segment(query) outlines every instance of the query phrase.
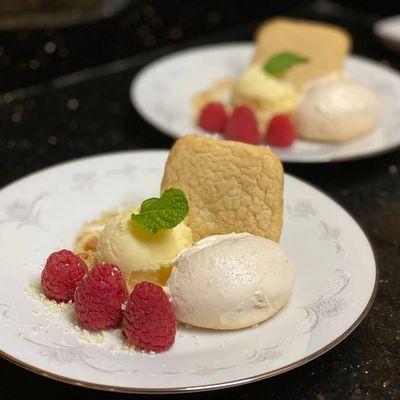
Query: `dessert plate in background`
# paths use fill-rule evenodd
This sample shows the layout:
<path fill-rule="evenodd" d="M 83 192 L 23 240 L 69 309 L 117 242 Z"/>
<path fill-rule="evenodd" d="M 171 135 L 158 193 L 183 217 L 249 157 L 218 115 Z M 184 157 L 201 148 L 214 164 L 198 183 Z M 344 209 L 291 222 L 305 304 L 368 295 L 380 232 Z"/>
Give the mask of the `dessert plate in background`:
<path fill-rule="evenodd" d="M 233 78 L 239 76 L 249 63 L 253 50 L 253 43 L 232 43 L 199 47 L 178 52 L 155 61 L 138 73 L 131 84 L 130 95 L 132 102 L 142 116 L 161 131 L 175 138 L 191 133 L 201 133 L 193 120 L 192 98 L 198 93 L 208 88 L 217 81 L 224 78 Z M 400 146 L 400 81 L 400 75 L 393 70 L 374 61 L 351 54 L 347 59 L 345 69 L 351 77 L 375 90 L 381 100 L 382 112 L 379 126 L 373 132 L 353 141 L 338 143 L 322 143 L 298 140 L 290 149 L 272 148 L 282 161 L 291 162 L 328 162 L 349 160 L 373 156 L 391 150 Z"/>
<path fill-rule="evenodd" d="M 13 183 L 0 191 L 0 240 L 2 244 L 0 259 L 0 355 L 36 373 L 69 383 L 98 389 L 128 392 L 186 392 L 223 388 L 247 383 L 280 374 L 308 362 L 335 346 L 355 329 L 371 307 L 377 286 L 377 273 L 373 253 L 365 234 L 347 212 L 320 191 L 291 176 L 285 176 L 285 221 L 281 243 L 295 267 L 296 281 L 293 295 L 287 306 L 271 319 L 255 327 L 234 331 L 217 331 L 178 327 L 175 345 L 166 353 L 152 354 L 130 351 L 125 347 L 119 331 L 110 331 L 104 334 L 90 334 L 77 328 L 74 321 L 73 305 L 56 306 L 40 299 L 38 285 L 44 261 L 51 252 L 63 248 L 72 248 L 75 235 L 85 222 L 95 219 L 104 211 L 116 209 L 127 204 L 135 204 L 158 193 L 168 151 L 144 151 L 113 154 L 83 159 L 46 169 Z"/>

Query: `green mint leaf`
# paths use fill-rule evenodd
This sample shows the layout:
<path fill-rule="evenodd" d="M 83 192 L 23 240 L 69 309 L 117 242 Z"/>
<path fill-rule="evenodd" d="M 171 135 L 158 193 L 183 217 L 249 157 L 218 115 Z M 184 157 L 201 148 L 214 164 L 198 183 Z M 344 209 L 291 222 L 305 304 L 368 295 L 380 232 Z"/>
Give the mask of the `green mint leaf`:
<path fill-rule="evenodd" d="M 263 67 L 264 71 L 268 73 L 276 76 L 280 75 L 289 69 L 293 66 L 300 63 L 305 63 L 310 60 L 307 58 L 291 52 L 283 52 L 277 54 L 273 56 L 265 63 Z"/>
<path fill-rule="evenodd" d="M 170 229 L 176 226 L 184 220 L 189 210 L 188 202 L 184 192 L 179 189 L 171 188 L 166 190 L 160 198 L 149 198 L 142 203 L 139 213 L 131 215 L 131 219 L 139 224 L 141 228 L 152 234 L 156 233 L 160 230 Z"/>

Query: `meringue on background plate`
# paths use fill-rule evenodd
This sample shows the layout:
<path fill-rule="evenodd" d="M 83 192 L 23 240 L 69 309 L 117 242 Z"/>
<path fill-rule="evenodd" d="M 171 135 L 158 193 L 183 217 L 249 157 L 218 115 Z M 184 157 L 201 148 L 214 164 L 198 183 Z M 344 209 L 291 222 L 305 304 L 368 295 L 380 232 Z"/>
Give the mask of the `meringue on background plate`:
<path fill-rule="evenodd" d="M 352 139 L 373 131 L 379 121 L 380 107 L 380 102 L 375 92 L 366 86 L 343 77 L 332 75 L 309 84 L 303 93 L 297 109 L 294 114 L 295 123 L 300 137 L 308 140 L 329 141 L 342 141 Z"/>

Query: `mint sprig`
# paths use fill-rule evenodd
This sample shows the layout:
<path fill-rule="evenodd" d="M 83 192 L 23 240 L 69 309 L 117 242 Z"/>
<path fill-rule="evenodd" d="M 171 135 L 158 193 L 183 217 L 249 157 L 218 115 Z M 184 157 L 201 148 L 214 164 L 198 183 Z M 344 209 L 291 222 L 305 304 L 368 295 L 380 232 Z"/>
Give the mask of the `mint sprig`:
<path fill-rule="evenodd" d="M 273 56 L 265 63 L 263 67 L 264 71 L 275 76 L 279 76 L 286 71 L 295 65 L 301 63 L 305 63 L 309 61 L 309 59 L 295 53 L 289 52 L 282 52 Z"/>
<path fill-rule="evenodd" d="M 156 234 L 160 230 L 170 229 L 176 226 L 184 220 L 189 210 L 188 202 L 184 192 L 179 189 L 171 188 L 164 192 L 160 198 L 150 198 L 144 201 L 141 205 L 139 213 L 131 215 L 131 219 L 139 224 L 141 228 L 152 234 Z"/>

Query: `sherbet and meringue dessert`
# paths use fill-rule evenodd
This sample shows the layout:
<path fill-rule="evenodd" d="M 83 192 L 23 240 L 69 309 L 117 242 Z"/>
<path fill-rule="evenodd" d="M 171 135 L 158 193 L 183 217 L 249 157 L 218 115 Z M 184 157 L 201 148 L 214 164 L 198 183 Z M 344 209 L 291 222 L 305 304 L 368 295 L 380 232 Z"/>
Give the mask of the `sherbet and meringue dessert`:
<path fill-rule="evenodd" d="M 168 281 L 172 301 L 174 305 L 176 316 L 179 321 L 199 327 L 223 330 L 239 329 L 255 325 L 269 318 L 285 305 L 290 297 L 294 282 L 294 269 L 280 246 L 273 241 L 246 233 L 209 236 L 199 241 L 192 247 L 181 252 L 174 260 L 174 268 Z"/>
<path fill-rule="evenodd" d="M 351 48 L 351 35 L 340 27 L 319 22 L 281 18 L 275 18 L 264 23 L 257 31 L 255 42 L 255 54 L 250 64 L 238 78 L 225 88 L 224 92 L 213 90 L 214 86 L 195 96 L 194 107 L 203 106 L 195 112 L 198 126 L 209 133 L 218 133 L 227 139 L 247 142 L 253 144 L 264 144 L 281 147 L 290 147 L 297 137 L 305 140 L 331 142 L 347 141 L 372 132 L 379 122 L 380 103 L 376 94 L 366 86 L 352 81 L 343 71 L 345 59 Z"/>
<path fill-rule="evenodd" d="M 270 149 L 232 141 L 217 141 L 204 137 L 188 136 L 178 140 L 173 147 L 166 162 L 160 197 L 144 200 L 139 206 L 126 208 L 119 212 L 104 214 L 100 220 L 89 223 L 77 236 L 76 251 L 85 250 L 76 255 L 66 250 L 51 256 L 46 264 L 42 281 L 48 287 L 61 293 L 68 288 L 68 299 L 74 301 L 77 319 L 83 328 L 90 330 L 116 328 L 122 325 L 126 338 L 138 348 L 150 351 L 166 351 L 175 341 L 176 321 L 202 328 L 221 330 L 239 329 L 256 325 L 272 317 L 289 301 L 294 286 L 294 269 L 279 244 L 283 221 L 283 171 L 281 163 Z M 57 270 L 62 267 L 81 273 L 72 283 L 67 270 L 60 280 Z"/>

